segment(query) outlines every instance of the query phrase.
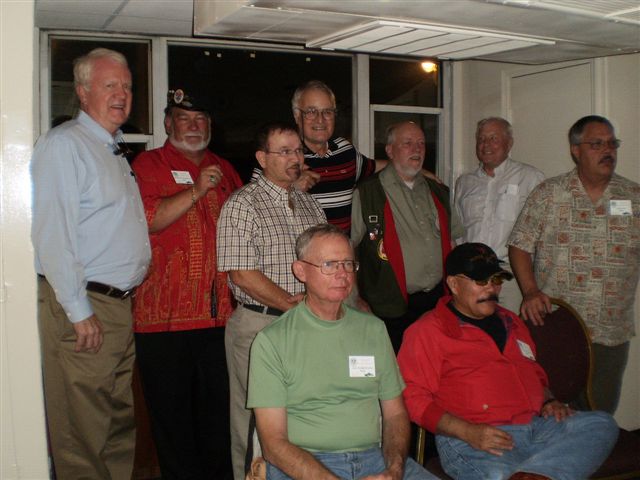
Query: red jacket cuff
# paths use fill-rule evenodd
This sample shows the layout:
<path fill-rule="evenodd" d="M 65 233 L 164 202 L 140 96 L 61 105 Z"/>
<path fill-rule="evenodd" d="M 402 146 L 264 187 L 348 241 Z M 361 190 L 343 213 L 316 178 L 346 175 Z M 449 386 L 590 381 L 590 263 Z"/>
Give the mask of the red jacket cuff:
<path fill-rule="evenodd" d="M 427 407 L 424 412 L 422 419 L 422 424 L 426 429 L 435 434 L 437 429 L 437 426 L 441 418 L 446 412 L 445 410 L 434 402 L 431 402 Z"/>

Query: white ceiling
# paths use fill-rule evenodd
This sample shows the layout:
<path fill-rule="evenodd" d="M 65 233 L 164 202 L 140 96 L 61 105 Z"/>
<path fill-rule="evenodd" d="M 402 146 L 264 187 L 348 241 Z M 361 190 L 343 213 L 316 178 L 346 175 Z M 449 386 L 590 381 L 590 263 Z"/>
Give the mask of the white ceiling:
<path fill-rule="evenodd" d="M 36 27 L 45 28 L 132 33 L 184 37 L 207 37 L 240 39 L 246 41 L 283 42 L 301 45 L 391 54 L 397 53 L 444 58 L 470 58 L 534 64 L 636 52 L 640 51 L 640 0 L 286 0 L 35 0 Z M 439 33 L 436 41 L 433 32 L 452 31 Z"/>

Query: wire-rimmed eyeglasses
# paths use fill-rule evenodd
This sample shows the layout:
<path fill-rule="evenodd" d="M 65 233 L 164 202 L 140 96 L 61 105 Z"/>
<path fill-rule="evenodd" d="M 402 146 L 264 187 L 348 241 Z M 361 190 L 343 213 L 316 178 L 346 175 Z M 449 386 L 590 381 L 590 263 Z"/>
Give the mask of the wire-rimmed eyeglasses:
<path fill-rule="evenodd" d="M 284 157 L 290 156 L 292 155 L 299 156 L 304 154 L 304 149 L 300 147 L 301 148 L 292 149 L 284 148 L 278 151 L 273 151 L 265 150 L 265 154 L 266 153 L 272 154 Z"/>
<path fill-rule="evenodd" d="M 302 262 L 318 268 L 319 268 L 322 274 L 328 275 L 332 275 L 337 273 L 341 264 L 346 273 L 353 273 L 359 270 L 359 262 L 352 260 L 343 260 L 345 261 L 332 260 L 324 261 L 319 264 L 315 264 L 304 260 L 299 260 Z"/>
<path fill-rule="evenodd" d="M 588 144 L 593 151 L 599 151 L 604 150 L 605 146 L 613 150 L 617 150 L 621 144 L 621 139 L 614 139 L 612 140 L 604 141 L 600 140 L 592 141 L 579 142 L 578 144 Z"/>
<path fill-rule="evenodd" d="M 337 109 L 331 108 L 319 109 L 311 107 L 305 110 L 298 108 L 298 109 L 302 114 L 305 119 L 309 120 L 313 120 L 317 119 L 320 113 L 325 120 L 333 119 L 337 114 Z"/>

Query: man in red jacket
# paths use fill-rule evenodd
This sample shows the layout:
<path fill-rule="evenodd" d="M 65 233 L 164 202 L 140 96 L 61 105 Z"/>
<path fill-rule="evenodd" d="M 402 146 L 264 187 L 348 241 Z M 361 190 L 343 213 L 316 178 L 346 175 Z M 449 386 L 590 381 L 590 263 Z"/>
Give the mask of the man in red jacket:
<path fill-rule="evenodd" d="M 501 267 L 496 255 L 488 246 L 480 243 L 467 243 L 458 246 L 450 253 L 445 263 L 446 279 L 451 295 L 442 298 L 436 307 L 407 329 L 398 357 L 399 365 L 407 386 L 403 394 L 412 421 L 436 434 L 436 443 L 444 470 L 456 479 L 541 479 L 568 480 L 588 477 L 606 458 L 616 440 L 618 428 L 611 416 L 603 412 L 575 412 L 555 399 L 547 387 L 547 376 L 536 360 L 536 348 L 522 319 L 497 304 L 502 282 L 512 278 L 512 274 Z"/>
<path fill-rule="evenodd" d="M 133 165 L 145 209 L 152 250 L 152 264 L 145 282 L 138 288 L 134 301 L 134 326 L 137 356 L 145 396 L 149 411 L 163 479 L 231 479 L 228 381 L 224 342 L 225 324 L 233 309 L 226 273 L 217 272 L 216 229 L 222 204 L 242 182 L 231 164 L 207 149 L 211 135 L 211 118 L 204 105 L 178 88 L 169 92 L 164 125 L 168 138 L 163 147 L 139 154 Z"/>

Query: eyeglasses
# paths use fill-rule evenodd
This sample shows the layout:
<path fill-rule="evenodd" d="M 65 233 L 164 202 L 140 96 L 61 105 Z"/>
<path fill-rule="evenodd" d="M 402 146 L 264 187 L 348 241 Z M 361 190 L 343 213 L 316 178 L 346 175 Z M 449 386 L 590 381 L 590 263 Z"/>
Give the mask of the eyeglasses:
<path fill-rule="evenodd" d="M 617 139 L 613 140 L 603 141 L 600 140 L 588 142 L 580 142 L 577 144 L 588 144 L 593 151 L 599 151 L 604 150 L 605 146 L 611 149 L 616 150 L 621 146 L 621 140 Z"/>
<path fill-rule="evenodd" d="M 340 261 L 334 260 L 325 261 L 318 265 L 304 260 L 299 260 L 302 262 L 318 268 L 320 268 L 321 273 L 327 275 L 331 275 L 335 274 L 339 269 L 340 264 L 346 273 L 353 273 L 359 270 L 359 262 L 351 260 Z"/>
<path fill-rule="evenodd" d="M 463 274 L 456 275 L 473 281 L 476 285 L 481 286 L 487 286 L 489 282 L 496 286 L 502 285 L 506 278 L 502 274 L 498 273 L 493 275 L 486 279 L 478 280 L 473 279 Z"/>
<path fill-rule="evenodd" d="M 303 155 L 304 151 L 303 148 L 289 149 L 285 148 L 278 151 L 271 151 L 265 150 L 265 153 L 273 154 L 278 156 L 287 157 L 293 155 L 298 156 Z"/>
<path fill-rule="evenodd" d="M 333 108 L 319 109 L 313 107 L 306 110 L 298 109 L 302 114 L 305 119 L 309 120 L 313 120 L 317 119 L 320 113 L 324 119 L 327 120 L 333 119 L 337 114 L 337 109 Z"/>

